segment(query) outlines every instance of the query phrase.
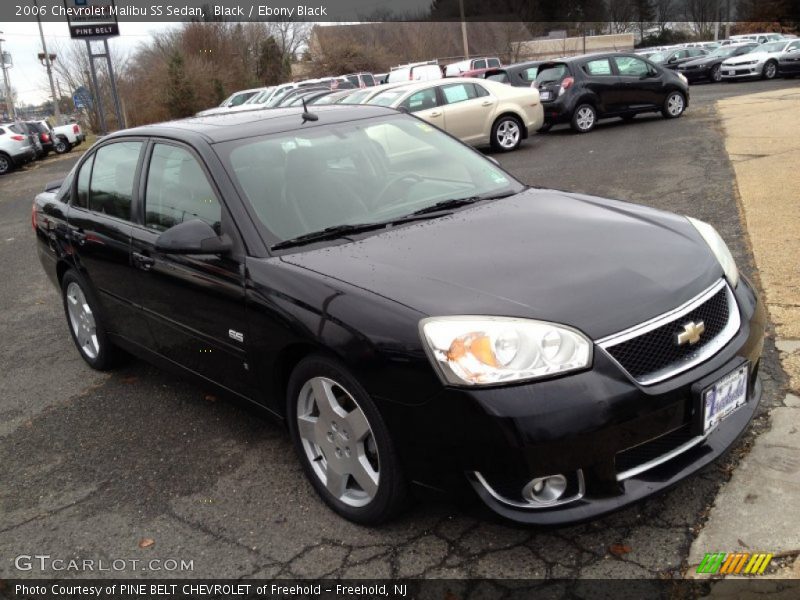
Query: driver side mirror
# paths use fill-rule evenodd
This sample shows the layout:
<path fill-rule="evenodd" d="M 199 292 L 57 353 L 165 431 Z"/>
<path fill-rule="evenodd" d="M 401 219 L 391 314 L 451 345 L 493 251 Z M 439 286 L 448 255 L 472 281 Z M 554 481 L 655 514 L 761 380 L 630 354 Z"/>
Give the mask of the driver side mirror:
<path fill-rule="evenodd" d="M 668 63 L 673 63 L 677 61 L 677 57 L 673 56 L 668 61 Z"/>
<path fill-rule="evenodd" d="M 194 219 L 180 223 L 163 232 L 155 241 L 155 250 L 165 254 L 225 254 L 231 251 L 233 246 L 231 238 L 226 234 L 219 236 L 209 224 L 199 219 Z"/>

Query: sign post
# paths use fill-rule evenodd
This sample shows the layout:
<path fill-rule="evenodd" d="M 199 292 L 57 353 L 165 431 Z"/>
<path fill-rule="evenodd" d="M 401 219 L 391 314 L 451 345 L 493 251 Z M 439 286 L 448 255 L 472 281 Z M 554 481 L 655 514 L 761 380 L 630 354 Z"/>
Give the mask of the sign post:
<path fill-rule="evenodd" d="M 74 39 L 85 39 L 89 60 L 92 83 L 101 130 L 103 136 L 108 133 L 101 93 L 99 88 L 95 63 L 95 58 L 105 58 L 113 97 L 118 126 L 120 129 L 125 127 L 122 114 L 108 42 L 108 37 L 119 36 L 119 28 L 117 20 L 114 0 L 63 0 L 67 15 L 70 32 L 70 36 Z M 103 41 L 103 52 L 95 53 L 92 46 L 92 41 Z"/>

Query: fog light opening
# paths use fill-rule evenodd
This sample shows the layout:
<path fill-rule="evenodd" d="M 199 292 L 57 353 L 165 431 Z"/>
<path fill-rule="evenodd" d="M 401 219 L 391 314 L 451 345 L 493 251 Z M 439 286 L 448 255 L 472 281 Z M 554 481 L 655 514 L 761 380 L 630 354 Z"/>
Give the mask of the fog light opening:
<path fill-rule="evenodd" d="M 553 504 L 559 501 L 564 494 L 567 488 L 567 479 L 563 474 L 554 475 L 536 478 L 527 483 L 522 490 L 522 496 L 529 502 L 540 505 L 546 505 Z"/>

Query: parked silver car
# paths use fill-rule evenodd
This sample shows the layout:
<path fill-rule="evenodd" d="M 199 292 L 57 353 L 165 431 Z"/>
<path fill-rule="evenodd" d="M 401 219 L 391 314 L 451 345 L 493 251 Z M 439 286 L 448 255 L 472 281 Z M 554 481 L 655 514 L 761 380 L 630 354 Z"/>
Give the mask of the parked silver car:
<path fill-rule="evenodd" d="M 28 132 L 22 129 L 20 125 L 13 123 L 0 124 L 0 175 L 7 173 L 15 167 L 25 164 L 36 158 L 36 151 L 32 143 Z"/>

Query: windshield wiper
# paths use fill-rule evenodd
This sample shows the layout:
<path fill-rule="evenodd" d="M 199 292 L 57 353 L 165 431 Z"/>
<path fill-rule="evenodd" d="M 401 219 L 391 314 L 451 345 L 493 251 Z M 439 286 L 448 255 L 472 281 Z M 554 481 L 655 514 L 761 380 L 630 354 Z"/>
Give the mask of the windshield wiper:
<path fill-rule="evenodd" d="M 270 247 L 271 251 L 339 237 L 344 237 L 350 234 L 370 231 L 389 227 L 413 221 L 451 215 L 450 209 L 474 203 L 480 201 L 498 199 L 515 195 L 515 191 L 501 194 L 474 196 L 465 198 L 451 199 L 439 202 L 401 217 L 388 220 L 368 223 L 344 224 L 333 226 L 317 231 L 308 233 L 276 243 Z"/>
<path fill-rule="evenodd" d="M 481 195 L 462 198 L 450 199 L 441 201 L 429 206 L 410 213 L 409 217 L 437 212 L 456 208 L 485 200 L 491 200 L 505 198 L 516 194 L 513 192 L 493 195 Z"/>
<path fill-rule="evenodd" d="M 285 248 L 328 239 L 345 236 L 348 234 L 373 230 L 383 228 L 390 224 L 389 222 L 374 222 L 372 223 L 344 224 L 328 227 L 322 230 L 312 232 L 308 233 L 276 243 L 270 247 L 273 250 Z"/>

